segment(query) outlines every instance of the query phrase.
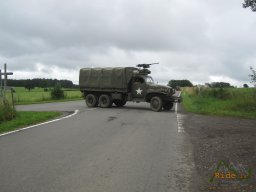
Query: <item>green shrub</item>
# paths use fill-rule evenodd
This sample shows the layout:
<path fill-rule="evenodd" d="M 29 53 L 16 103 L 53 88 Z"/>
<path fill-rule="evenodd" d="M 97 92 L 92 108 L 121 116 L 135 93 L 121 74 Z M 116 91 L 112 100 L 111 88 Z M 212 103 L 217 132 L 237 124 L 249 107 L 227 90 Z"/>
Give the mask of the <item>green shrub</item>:
<path fill-rule="evenodd" d="M 56 83 L 54 87 L 51 91 L 51 98 L 54 99 L 64 99 L 65 97 L 64 92 L 61 88 L 61 86 L 58 82 L 57 85 Z"/>
<path fill-rule="evenodd" d="M 16 114 L 16 111 L 8 100 L 3 98 L 2 96 L 0 99 L 0 123 L 4 122 L 5 121 L 11 120 L 11 119 L 15 118 Z"/>

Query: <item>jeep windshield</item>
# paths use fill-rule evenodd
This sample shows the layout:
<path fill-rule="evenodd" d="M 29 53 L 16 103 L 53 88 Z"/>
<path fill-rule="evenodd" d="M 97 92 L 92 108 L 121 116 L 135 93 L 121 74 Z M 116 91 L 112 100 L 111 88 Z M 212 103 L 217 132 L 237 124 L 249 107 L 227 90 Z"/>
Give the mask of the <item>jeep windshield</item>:
<path fill-rule="evenodd" d="M 154 81 L 152 77 L 148 76 L 145 78 L 147 84 L 148 83 L 154 83 Z"/>

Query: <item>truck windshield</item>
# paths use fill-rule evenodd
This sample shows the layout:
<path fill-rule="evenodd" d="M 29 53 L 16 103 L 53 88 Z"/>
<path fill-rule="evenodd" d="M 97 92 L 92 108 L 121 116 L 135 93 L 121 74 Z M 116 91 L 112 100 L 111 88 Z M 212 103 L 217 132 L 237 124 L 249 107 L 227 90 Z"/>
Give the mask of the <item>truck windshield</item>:
<path fill-rule="evenodd" d="M 154 83 L 153 78 L 149 76 L 146 77 L 146 82 L 149 83 Z"/>

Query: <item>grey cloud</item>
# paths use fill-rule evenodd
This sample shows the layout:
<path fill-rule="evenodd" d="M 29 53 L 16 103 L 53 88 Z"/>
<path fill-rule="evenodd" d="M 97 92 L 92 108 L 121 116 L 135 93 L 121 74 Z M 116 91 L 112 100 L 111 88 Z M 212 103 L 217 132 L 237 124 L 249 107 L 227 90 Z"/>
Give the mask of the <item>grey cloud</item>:
<path fill-rule="evenodd" d="M 188 78 L 196 82 L 208 82 L 211 76 L 225 76 L 243 82 L 247 80 L 250 65 L 254 65 L 256 44 L 253 39 L 256 28 L 256 20 L 255 15 L 241 6 L 242 2 L 229 0 L 224 2 L 219 0 L 214 1 L 194 0 L 189 1 L 171 0 L 161 0 L 157 1 L 151 0 L 97 0 L 93 1 L 85 0 L 64 1 L 60 0 L 40 0 L 36 1 L 30 0 L 10 0 L 1 3 L 0 12 L 0 56 L 1 62 L 8 62 L 11 70 L 34 72 L 38 63 L 47 67 L 57 67 L 70 70 L 86 66 L 133 66 L 138 63 L 158 61 L 162 64 L 155 69 L 157 78 L 167 81 L 173 78 Z"/>

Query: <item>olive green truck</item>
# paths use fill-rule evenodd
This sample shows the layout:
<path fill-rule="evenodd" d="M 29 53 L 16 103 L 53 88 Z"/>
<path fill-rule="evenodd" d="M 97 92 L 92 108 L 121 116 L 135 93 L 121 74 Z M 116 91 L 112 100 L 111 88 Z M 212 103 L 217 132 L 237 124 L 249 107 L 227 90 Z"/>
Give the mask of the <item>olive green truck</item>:
<path fill-rule="evenodd" d="M 149 102 L 152 110 L 157 112 L 162 110 L 162 108 L 165 110 L 169 110 L 173 107 L 173 103 L 181 101 L 179 97 L 174 96 L 175 90 L 168 86 L 159 85 L 154 83 L 152 78 L 149 76 L 150 72 L 148 69 L 150 64 L 139 64 L 138 68 L 132 67 L 125 67 L 103 68 L 84 68 L 80 69 L 79 80 L 79 86 L 88 107 L 96 107 L 107 108 L 111 107 L 113 103 L 117 106 L 121 107 L 125 105 L 127 101 L 140 102 Z"/>

